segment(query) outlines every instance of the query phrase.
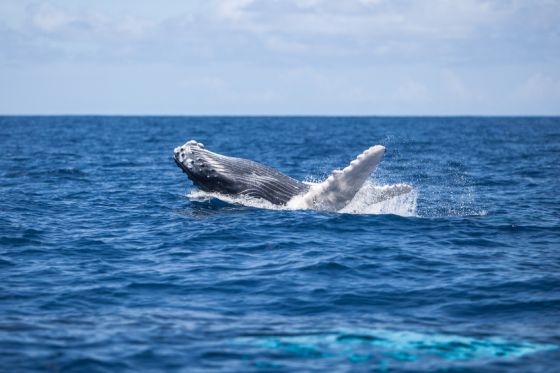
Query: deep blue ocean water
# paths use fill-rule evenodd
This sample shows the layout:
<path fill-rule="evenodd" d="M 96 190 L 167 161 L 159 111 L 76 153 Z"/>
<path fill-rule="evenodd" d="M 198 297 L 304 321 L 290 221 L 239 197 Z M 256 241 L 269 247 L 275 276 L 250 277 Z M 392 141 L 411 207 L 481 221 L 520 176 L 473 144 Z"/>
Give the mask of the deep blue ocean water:
<path fill-rule="evenodd" d="M 479 118 L 191 117 L 0 117 L 0 371 L 74 372 L 201 371 L 337 372 L 438 371 L 555 372 L 560 364 L 560 118 Z M 417 197 L 413 216 L 400 216 L 397 211 L 381 214 L 352 214 L 261 209 L 211 199 L 192 199 L 193 186 L 172 160 L 172 150 L 192 138 L 216 152 L 260 161 L 299 179 L 320 180 L 373 144 L 385 144 L 388 153 L 371 179 L 376 185 L 406 183 L 413 186 Z"/>

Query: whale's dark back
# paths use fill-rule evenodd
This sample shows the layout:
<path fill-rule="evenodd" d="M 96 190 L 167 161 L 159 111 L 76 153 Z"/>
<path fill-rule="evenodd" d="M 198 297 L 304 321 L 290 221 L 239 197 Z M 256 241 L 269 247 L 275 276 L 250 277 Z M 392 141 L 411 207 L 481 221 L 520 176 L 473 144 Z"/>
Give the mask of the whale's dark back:
<path fill-rule="evenodd" d="M 232 195 L 241 195 L 264 199 L 274 204 L 283 205 L 296 195 L 302 194 L 308 191 L 309 186 L 274 169 L 250 160 L 225 156 L 205 150 L 199 143 L 191 141 L 181 147 L 175 149 L 174 158 L 178 166 L 182 169 L 198 188 L 204 191 Z"/>

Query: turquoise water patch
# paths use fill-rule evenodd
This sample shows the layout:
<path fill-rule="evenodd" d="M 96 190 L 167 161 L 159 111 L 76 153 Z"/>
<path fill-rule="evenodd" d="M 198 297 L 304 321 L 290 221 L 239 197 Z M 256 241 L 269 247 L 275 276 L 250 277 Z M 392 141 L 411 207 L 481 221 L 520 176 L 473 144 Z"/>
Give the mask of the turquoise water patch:
<path fill-rule="evenodd" d="M 469 361 L 504 359 L 510 359 L 541 351 L 557 349 L 556 345 L 535 343 L 526 341 L 511 341 L 500 337 L 478 338 L 454 335 L 434 334 L 405 331 L 375 330 L 343 331 L 333 333 L 290 336 L 259 336 L 243 337 L 235 339 L 235 344 L 271 350 L 303 358 L 317 358 L 342 357 L 353 363 L 376 361 L 382 365 L 391 362 L 411 363 L 425 360 L 458 361 Z"/>

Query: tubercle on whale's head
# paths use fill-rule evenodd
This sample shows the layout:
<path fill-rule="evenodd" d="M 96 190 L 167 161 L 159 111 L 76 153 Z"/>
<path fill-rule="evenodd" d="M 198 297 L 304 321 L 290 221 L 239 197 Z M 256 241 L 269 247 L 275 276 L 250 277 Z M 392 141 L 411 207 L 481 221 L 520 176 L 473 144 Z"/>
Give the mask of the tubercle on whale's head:
<path fill-rule="evenodd" d="M 210 179 L 214 177 L 215 171 L 212 166 L 210 157 L 208 157 L 209 152 L 205 149 L 203 144 L 191 139 L 183 145 L 174 149 L 173 159 L 194 184 L 203 190 L 210 190 Z"/>
<path fill-rule="evenodd" d="M 204 145 L 194 140 L 190 140 L 183 145 L 174 149 L 174 159 L 179 162 L 185 162 L 186 160 L 195 158 L 197 154 L 202 150 L 204 150 Z"/>
<path fill-rule="evenodd" d="M 194 140 L 190 140 L 183 145 L 174 149 L 174 153 L 173 158 L 176 163 L 194 184 L 200 189 L 207 192 L 224 192 L 235 190 L 235 181 L 231 174 L 224 168 L 223 162 L 227 157 L 212 152 L 205 149 L 204 145 Z"/>

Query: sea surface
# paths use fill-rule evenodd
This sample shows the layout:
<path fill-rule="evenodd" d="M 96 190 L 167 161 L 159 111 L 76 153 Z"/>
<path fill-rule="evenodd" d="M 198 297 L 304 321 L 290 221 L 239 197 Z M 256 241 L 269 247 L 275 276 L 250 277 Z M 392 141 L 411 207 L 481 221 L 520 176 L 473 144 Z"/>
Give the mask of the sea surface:
<path fill-rule="evenodd" d="M 204 372 L 397 372 L 404 371 L 511 372 L 560 372 L 560 118 L 520 117 L 142 117 L 51 116 L 47 117 L 0 117 L 0 372 Z M 210 151 L 260 161 L 293 177 L 311 182 L 324 180 L 333 169 L 342 168 L 370 145 L 381 144 L 387 147 L 385 158 L 349 208 L 340 212 L 282 209 L 256 201 L 212 196 L 196 190 L 172 160 L 173 149 L 192 138 L 205 144 Z M 374 191 L 403 182 L 414 189 L 406 195 L 375 204 Z"/>

